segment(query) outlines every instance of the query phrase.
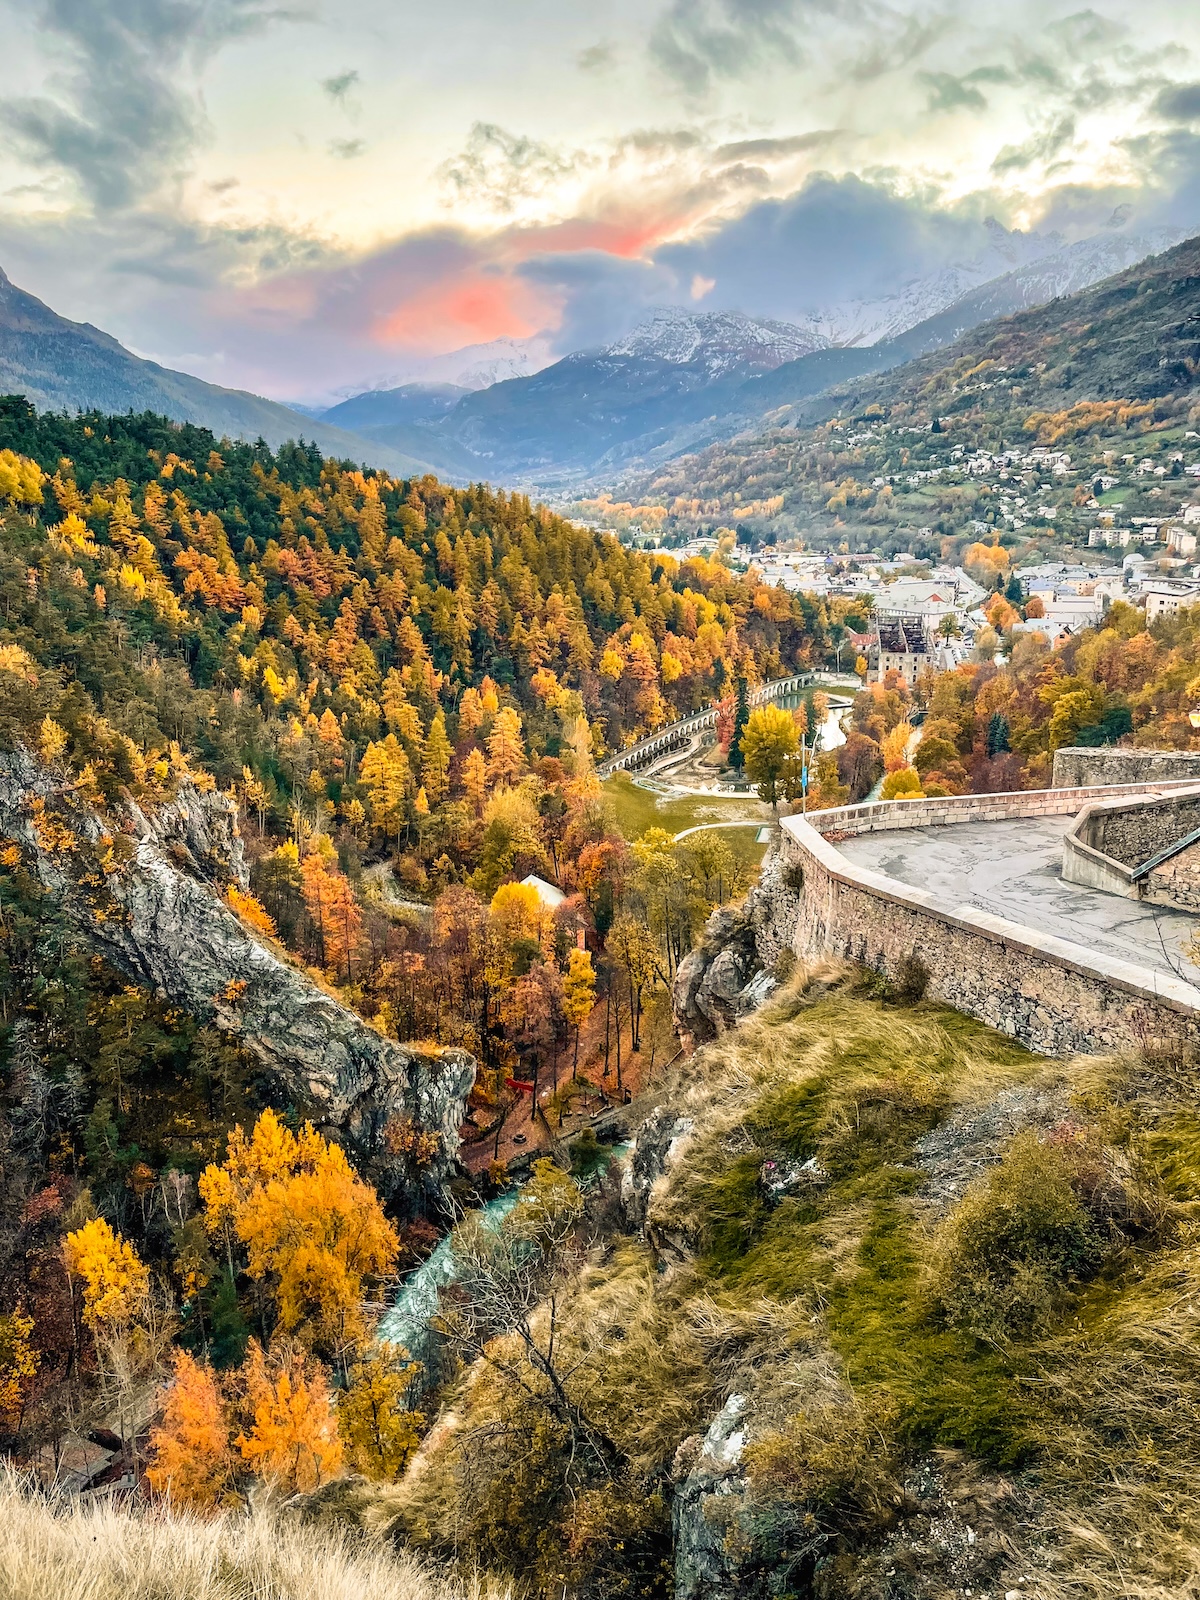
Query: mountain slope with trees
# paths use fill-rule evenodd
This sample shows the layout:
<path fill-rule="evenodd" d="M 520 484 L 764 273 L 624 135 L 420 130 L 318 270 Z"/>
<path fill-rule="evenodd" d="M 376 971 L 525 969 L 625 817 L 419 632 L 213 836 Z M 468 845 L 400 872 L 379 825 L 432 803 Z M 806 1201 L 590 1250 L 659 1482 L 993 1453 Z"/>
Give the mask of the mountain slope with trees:
<path fill-rule="evenodd" d="M 1183 475 L 1200 399 L 1200 350 L 1195 329 L 1200 312 L 1200 240 L 1191 240 L 1075 295 L 977 327 L 950 346 L 882 373 L 869 373 L 815 395 L 806 389 L 789 403 L 782 391 L 768 431 L 755 430 L 625 480 L 620 492 L 670 534 L 752 519 L 752 531 L 867 547 L 890 542 L 936 555 L 941 538 L 977 539 L 980 524 L 1005 536 L 1015 521 L 1002 504 L 1005 494 L 1038 494 L 1021 517 L 1027 538 L 1062 539 L 1095 525 L 1095 482 L 1143 456 L 1164 469 L 1166 482 L 1130 483 L 1122 510 L 1167 521 L 1191 482 Z M 971 458 L 983 451 L 986 465 L 1007 450 L 1019 453 L 1009 490 L 998 481 L 1005 462 L 982 475 L 971 470 Z M 1067 453 L 1057 483 L 1029 455 L 1038 446 Z M 783 380 L 784 368 L 765 381 Z"/>
<path fill-rule="evenodd" d="M 312 420 L 278 403 L 244 391 L 227 389 L 133 355 L 111 336 L 93 326 L 69 321 L 14 284 L 0 271 L 0 392 L 24 394 L 29 401 L 42 408 L 123 413 L 150 411 L 213 430 L 216 434 L 253 441 L 260 438 L 275 447 L 300 437 L 310 438 L 324 453 L 368 462 L 399 472 L 427 471 L 422 463 L 375 441 L 370 443 L 335 424 Z"/>

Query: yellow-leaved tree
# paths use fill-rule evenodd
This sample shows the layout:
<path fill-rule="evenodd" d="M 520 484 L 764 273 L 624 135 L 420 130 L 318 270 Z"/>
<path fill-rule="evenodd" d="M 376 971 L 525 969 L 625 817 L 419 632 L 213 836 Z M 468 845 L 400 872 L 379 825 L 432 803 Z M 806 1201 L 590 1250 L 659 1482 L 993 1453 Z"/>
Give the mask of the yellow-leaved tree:
<path fill-rule="evenodd" d="M 0 1317 L 0 1430 L 13 1434 L 20 1426 L 27 1395 L 40 1363 L 40 1354 L 30 1340 L 35 1326 L 33 1319 L 18 1311 Z"/>
<path fill-rule="evenodd" d="M 93 1334 L 106 1325 L 118 1325 L 132 1321 L 144 1307 L 149 1297 L 149 1273 L 131 1244 L 115 1233 L 104 1218 L 94 1218 L 75 1231 L 67 1234 L 63 1243 L 64 1262 L 72 1282 L 79 1282 L 82 1289 L 82 1319 Z"/>
<path fill-rule="evenodd" d="M 514 784 L 526 766 L 520 716 L 512 707 L 504 707 L 496 716 L 492 731 L 487 740 L 488 752 L 487 777 L 491 784 Z"/>
<path fill-rule="evenodd" d="M 371 1357 L 351 1367 L 349 1387 L 338 1399 L 339 1424 L 350 1466 L 375 1482 L 398 1478 L 418 1446 L 425 1417 L 407 1406 L 407 1398 L 413 1382 L 421 1370 L 419 1364 L 409 1363 L 404 1350 L 384 1342 Z"/>
<path fill-rule="evenodd" d="M 361 1307 L 367 1291 L 363 1277 L 388 1273 L 400 1252 L 397 1233 L 384 1214 L 375 1190 L 359 1178 L 340 1147 L 327 1141 L 307 1123 L 296 1136 L 268 1108 L 248 1139 L 239 1126 L 229 1138 L 226 1162 L 208 1167 L 198 1182 L 211 1232 L 235 1236 L 245 1248 L 248 1275 L 267 1283 L 272 1292 L 280 1328 L 345 1364 L 365 1333 Z"/>
<path fill-rule="evenodd" d="M 567 972 L 563 979 L 563 1011 L 567 1021 L 575 1030 L 575 1042 L 573 1070 L 577 1075 L 580 1030 L 593 1008 L 595 1001 L 595 975 L 590 955 L 587 951 L 575 948 L 570 951 Z"/>

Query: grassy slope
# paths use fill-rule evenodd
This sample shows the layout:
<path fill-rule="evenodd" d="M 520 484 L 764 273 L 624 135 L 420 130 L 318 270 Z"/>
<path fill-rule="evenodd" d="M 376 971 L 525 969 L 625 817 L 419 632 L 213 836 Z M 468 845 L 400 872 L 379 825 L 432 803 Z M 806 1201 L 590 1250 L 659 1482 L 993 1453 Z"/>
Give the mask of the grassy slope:
<path fill-rule="evenodd" d="M 1200 1263 L 1193 1212 L 1200 1203 L 1200 1123 L 1192 1107 L 1191 1070 L 1178 1060 L 1048 1063 L 962 1015 L 925 1003 L 909 1006 L 839 980 L 787 997 L 697 1054 L 668 1091 L 668 1102 L 693 1130 L 673 1143 L 670 1169 L 650 1194 L 646 1243 L 620 1240 L 580 1278 L 562 1344 L 590 1413 L 600 1417 L 646 1490 L 670 1477 L 684 1441 L 702 1432 L 730 1394 L 744 1395 L 750 1486 L 734 1484 L 723 1514 L 746 1573 L 775 1574 L 800 1543 L 832 1563 L 823 1595 L 930 1597 L 958 1589 L 1004 1593 L 1032 1573 L 1040 1597 L 1170 1597 L 1200 1578 L 1200 1448 L 1192 1419 L 1200 1412 Z M 457 1527 L 450 1468 L 433 1456 L 402 1515 L 428 1529 Z M 973 1569 L 953 1569 L 947 1541 L 929 1536 L 930 1516 L 972 1527 Z M 975 1484 L 969 1508 L 952 1486 L 936 1511 L 916 1507 L 912 1483 L 947 1479 Z M 819 1173 L 772 1196 L 764 1176 L 812 1159 Z M 1092 1252 L 1076 1271 L 1069 1246 L 1083 1238 Z M 486 1424 L 465 1399 L 464 1426 Z"/>

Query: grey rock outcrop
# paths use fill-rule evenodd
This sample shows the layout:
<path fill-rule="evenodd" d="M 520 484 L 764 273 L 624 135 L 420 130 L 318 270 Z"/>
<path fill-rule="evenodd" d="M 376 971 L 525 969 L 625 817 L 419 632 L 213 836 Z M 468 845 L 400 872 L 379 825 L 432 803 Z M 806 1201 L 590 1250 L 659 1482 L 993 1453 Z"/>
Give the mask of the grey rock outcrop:
<path fill-rule="evenodd" d="M 776 986 L 772 970 L 782 950 L 790 947 L 799 911 L 799 900 L 777 853 L 772 853 L 764 863 L 760 877 L 740 907 L 722 907 L 712 913 L 695 947 L 679 965 L 672 994 L 676 1025 L 685 1048 L 691 1049 L 720 1035 L 762 1004 Z"/>
<path fill-rule="evenodd" d="M 273 1079 L 279 1093 L 348 1145 L 364 1169 L 389 1198 L 415 1205 L 423 1192 L 435 1199 L 453 1168 L 467 1096 L 474 1081 L 475 1061 L 464 1050 L 419 1050 L 387 1039 L 250 931 L 219 896 L 212 885 L 246 880 L 235 807 L 227 797 L 182 784 L 174 800 L 149 816 L 131 804 L 122 823 L 101 816 L 21 749 L 0 756 L 0 832 L 19 843 L 40 881 L 94 947 L 133 979 L 236 1038 Z M 418 1172 L 389 1147 L 388 1129 L 405 1119 L 438 1137 L 439 1153 Z M 98 871 L 90 864 L 110 848 L 113 859 Z"/>
<path fill-rule="evenodd" d="M 672 998 L 676 1024 L 685 1047 L 693 1048 L 737 1024 L 741 994 L 758 967 L 753 928 L 743 910 L 725 907 L 713 912 L 696 946 L 681 962 L 674 981 Z"/>
<path fill-rule="evenodd" d="M 691 1131 L 691 1121 L 678 1115 L 669 1107 L 658 1107 L 647 1116 L 638 1130 L 629 1159 L 624 1168 L 622 1180 L 622 1203 L 628 1224 L 635 1230 L 640 1230 L 645 1223 L 650 1190 L 666 1168 L 672 1147 L 678 1139 Z"/>
<path fill-rule="evenodd" d="M 675 1600 L 723 1600 L 741 1592 L 738 1573 L 728 1554 L 726 1540 L 730 1525 L 743 1505 L 747 1484 L 741 1461 L 746 1439 L 743 1417 L 746 1407 L 745 1396 L 731 1394 L 702 1438 L 685 1441 L 677 1453 L 675 1467 L 676 1486 L 673 1505 Z"/>

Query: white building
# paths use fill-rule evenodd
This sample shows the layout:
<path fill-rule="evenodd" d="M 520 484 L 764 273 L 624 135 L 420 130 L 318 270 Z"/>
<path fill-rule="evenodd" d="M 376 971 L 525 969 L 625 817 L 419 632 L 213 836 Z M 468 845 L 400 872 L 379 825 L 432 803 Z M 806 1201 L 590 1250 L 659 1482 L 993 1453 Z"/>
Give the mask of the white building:
<path fill-rule="evenodd" d="M 1200 581 L 1185 581 L 1156 579 L 1146 582 L 1141 589 L 1145 599 L 1147 623 L 1152 623 L 1160 617 L 1173 615 L 1182 610 L 1200 604 Z"/>

